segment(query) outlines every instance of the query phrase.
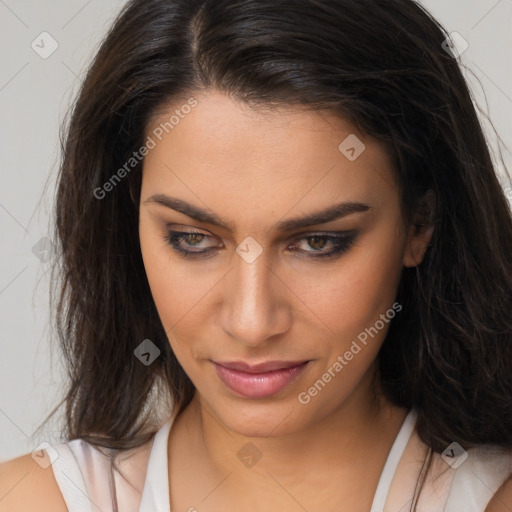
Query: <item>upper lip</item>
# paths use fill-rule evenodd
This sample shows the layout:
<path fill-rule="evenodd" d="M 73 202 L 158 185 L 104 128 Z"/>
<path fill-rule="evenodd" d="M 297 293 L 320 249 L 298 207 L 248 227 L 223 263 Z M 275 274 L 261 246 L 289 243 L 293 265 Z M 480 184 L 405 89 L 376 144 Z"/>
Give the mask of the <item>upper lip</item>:
<path fill-rule="evenodd" d="M 260 373 L 273 371 L 283 369 L 291 368 L 302 364 L 308 362 L 308 360 L 292 361 L 284 361 L 268 361 L 256 364 L 251 364 L 241 361 L 233 361 L 229 362 L 219 361 L 213 361 L 214 363 L 229 369 L 241 371 L 248 373 Z"/>

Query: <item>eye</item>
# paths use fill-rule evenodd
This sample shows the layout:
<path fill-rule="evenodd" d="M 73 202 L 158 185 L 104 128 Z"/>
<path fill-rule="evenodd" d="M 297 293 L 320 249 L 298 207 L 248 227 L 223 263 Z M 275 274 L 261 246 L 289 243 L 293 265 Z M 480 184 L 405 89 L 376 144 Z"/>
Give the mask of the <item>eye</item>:
<path fill-rule="evenodd" d="M 210 254 L 220 247 L 216 245 L 210 246 L 204 244 L 213 238 L 208 235 L 197 231 L 176 231 L 168 230 L 168 234 L 162 238 L 177 252 L 191 258 L 204 256 Z"/>
<path fill-rule="evenodd" d="M 353 231 L 345 231 L 347 232 L 315 233 L 297 238 L 290 247 L 288 245 L 288 250 L 297 254 L 304 258 L 325 259 L 339 257 L 354 245 L 355 240 L 357 236 L 357 232 Z M 168 233 L 163 238 L 171 247 L 174 251 L 187 258 L 196 259 L 208 257 L 223 247 L 216 244 L 212 244 L 213 237 L 205 233 L 197 231 L 178 231 L 168 230 Z"/>
<path fill-rule="evenodd" d="M 299 243 L 291 247 L 290 251 L 305 253 L 304 257 L 315 258 L 333 258 L 341 256 L 345 252 L 354 244 L 357 234 L 355 231 L 350 231 L 346 232 L 326 233 L 316 233 L 296 239 Z M 301 246 L 298 251 L 295 247 Z M 308 250 L 309 247 L 314 250 Z"/>

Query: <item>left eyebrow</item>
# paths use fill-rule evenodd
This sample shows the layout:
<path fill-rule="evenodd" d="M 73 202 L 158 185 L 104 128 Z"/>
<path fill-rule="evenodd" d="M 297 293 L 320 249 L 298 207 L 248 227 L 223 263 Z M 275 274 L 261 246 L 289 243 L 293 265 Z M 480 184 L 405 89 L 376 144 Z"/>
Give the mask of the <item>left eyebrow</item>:
<path fill-rule="evenodd" d="M 359 202 L 342 202 L 333 205 L 321 211 L 313 212 L 301 217 L 291 218 L 278 222 L 275 228 L 278 231 L 290 231 L 325 223 L 342 218 L 351 214 L 369 211 L 372 207 L 366 204 Z M 214 213 L 209 210 L 201 208 L 183 200 L 162 194 L 154 194 L 143 203 L 151 202 L 156 203 L 179 212 L 200 222 L 209 224 L 224 228 L 230 232 L 234 232 L 234 225 L 223 220 Z"/>

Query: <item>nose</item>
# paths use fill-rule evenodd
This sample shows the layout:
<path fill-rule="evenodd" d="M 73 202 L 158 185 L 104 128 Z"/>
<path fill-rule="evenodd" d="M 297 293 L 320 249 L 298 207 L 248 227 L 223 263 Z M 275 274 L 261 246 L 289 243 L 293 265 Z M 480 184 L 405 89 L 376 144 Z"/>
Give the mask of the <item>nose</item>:
<path fill-rule="evenodd" d="M 265 251 L 252 262 L 248 262 L 237 254 L 234 255 L 234 267 L 227 275 L 224 281 L 223 300 L 219 320 L 220 327 L 229 335 L 240 343 L 253 348 L 265 345 L 277 336 L 284 333 L 290 328 L 292 319 L 291 308 L 289 301 L 291 292 L 284 281 L 275 273 L 269 265 L 270 261 L 266 256 Z"/>

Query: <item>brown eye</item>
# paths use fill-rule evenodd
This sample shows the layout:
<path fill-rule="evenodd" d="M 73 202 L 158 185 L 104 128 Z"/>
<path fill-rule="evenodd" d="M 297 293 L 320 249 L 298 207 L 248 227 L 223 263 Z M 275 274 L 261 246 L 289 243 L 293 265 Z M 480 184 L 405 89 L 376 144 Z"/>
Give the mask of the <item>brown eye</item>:
<path fill-rule="evenodd" d="M 168 234 L 162 238 L 177 252 L 187 257 L 198 258 L 209 255 L 213 252 L 218 249 L 218 245 L 205 245 L 203 244 L 213 237 L 211 237 L 204 233 L 192 231 L 176 231 L 168 230 Z"/>
<path fill-rule="evenodd" d="M 318 233 L 302 237 L 298 239 L 296 245 L 292 246 L 292 251 L 305 254 L 305 257 L 318 258 L 333 258 L 342 254 L 348 250 L 354 243 L 357 236 L 357 232 L 352 231 L 348 232 L 343 232 L 324 234 Z"/>
<path fill-rule="evenodd" d="M 310 236 L 308 242 L 309 246 L 317 250 L 323 249 L 328 241 L 325 237 L 315 235 L 311 237 Z"/>

